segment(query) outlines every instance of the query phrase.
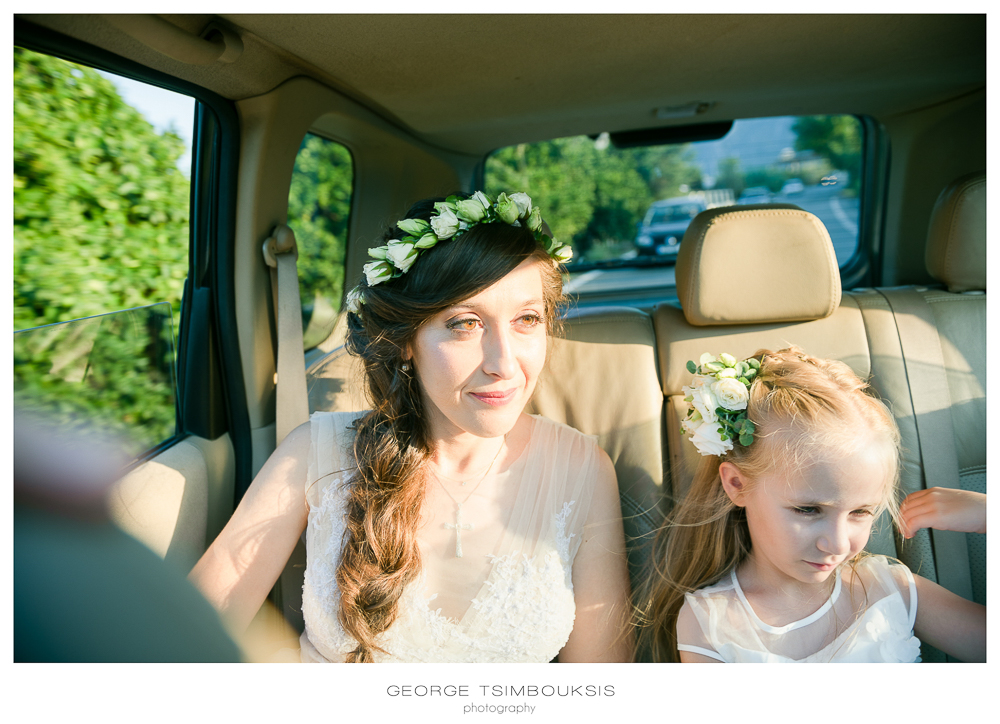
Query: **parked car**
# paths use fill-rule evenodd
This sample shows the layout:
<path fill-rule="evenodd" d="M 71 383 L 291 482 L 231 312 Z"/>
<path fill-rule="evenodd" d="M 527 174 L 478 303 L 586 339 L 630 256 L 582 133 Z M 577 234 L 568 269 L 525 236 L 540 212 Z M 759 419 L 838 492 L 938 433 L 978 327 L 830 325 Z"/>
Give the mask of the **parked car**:
<path fill-rule="evenodd" d="M 692 219 L 707 208 L 705 202 L 699 198 L 679 197 L 657 201 L 650 206 L 639 226 L 638 232 L 634 242 L 639 255 L 650 256 L 654 255 L 665 259 L 676 258 L 684 234 Z"/>
<path fill-rule="evenodd" d="M 641 582 L 644 545 L 690 480 L 689 453 L 678 437 L 687 362 L 702 352 L 750 355 L 759 347 L 796 342 L 819 356 L 838 357 L 868 378 L 896 413 L 907 454 L 903 485 L 912 490 L 937 484 L 922 467 L 920 424 L 942 404 L 921 407 L 920 388 L 891 375 L 906 368 L 893 324 L 891 308 L 876 288 L 904 287 L 947 304 L 929 304 L 938 366 L 917 355 L 915 368 L 940 371 L 938 393 L 954 390 L 953 420 L 961 483 L 986 492 L 985 283 L 954 293 L 924 259 L 934 200 L 957 179 L 986 170 L 986 15 L 267 15 L 231 13 L 144 15 L 16 14 L 14 28 L 15 64 L 14 185 L 15 328 L 40 344 L 15 345 L 14 379 L 30 366 L 40 389 L 66 384 L 60 405 L 89 404 L 135 435 L 134 461 L 111 506 L 116 522 L 176 568 L 187 571 L 221 530 L 276 444 L 279 339 L 271 271 L 260 252 L 279 224 L 293 228 L 297 242 L 309 410 L 360 408 L 367 404 L 343 347 L 345 294 L 360 277 L 374 239 L 416 199 L 497 185 L 529 192 L 552 221 L 626 189 L 647 194 L 565 225 L 567 242 L 612 219 L 625 229 L 619 243 L 643 258 L 568 268 L 575 305 L 548 389 L 540 385 L 534 409 L 597 436 L 617 467 L 635 586 Z M 687 322 L 692 294 L 680 300 L 676 267 L 649 265 L 650 257 L 675 257 L 684 230 L 702 208 L 685 199 L 650 204 L 635 242 L 628 240 L 659 173 L 686 173 L 703 138 L 725 139 L 732 126 L 766 117 L 787 136 L 811 119 L 837 129 L 845 117 L 857 153 L 828 167 L 850 169 L 811 211 L 830 231 L 840 264 L 827 274 L 807 268 L 776 307 L 828 282 L 836 287 L 823 318 Z M 134 111 L 100 81 L 112 73 L 146 90 L 169 90 L 186 101 L 193 148 L 184 163 L 176 136 L 130 121 L 153 146 L 139 146 L 114 119 Z M 904 544 L 885 526 L 878 544 L 938 580 L 961 568 L 984 597 L 986 555 L 924 541 Z M 726 268 L 725 292 L 751 266 L 754 278 L 795 245 L 742 256 L 739 235 L 729 255 L 690 263 L 691 274 Z M 301 631 L 302 550 L 298 550 L 270 598 L 290 626 Z M 773 162 L 720 155 L 706 160 L 717 177 Z M 111 113 L 94 122 L 74 90 L 98 91 Z M 634 165 L 596 180 L 591 161 L 599 156 Z M 957 325 L 937 316 L 982 304 L 981 315 Z M 986 269 L 983 250 L 960 247 L 955 259 Z M 749 188 L 737 204 L 769 203 L 767 188 Z M 565 161 L 565 172 L 529 175 L 552 158 Z M 669 159 L 641 166 L 649 149 L 669 150 Z M 96 331 L 104 313 L 123 317 L 109 332 Z M 752 294 L 727 306 L 755 310 Z M 59 338 L 73 357 L 43 346 Z M 44 154 L 18 149 L 49 139 Z M 93 371 L 112 361 L 97 386 Z M 542 197 L 564 191 L 558 205 Z M 167 196 L 181 205 L 160 208 Z"/>
<path fill-rule="evenodd" d="M 803 193 L 805 188 L 801 179 L 793 178 L 786 181 L 783 186 L 780 193 L 783 195 L 795 195 Z"/>
<path fill-rule="evenodd" d="M 766 187 L 751 187 L 744 190 L 737 202 L 739 205 L 762 204 L 770 203 L 772 199 L 772 195 Z"/>

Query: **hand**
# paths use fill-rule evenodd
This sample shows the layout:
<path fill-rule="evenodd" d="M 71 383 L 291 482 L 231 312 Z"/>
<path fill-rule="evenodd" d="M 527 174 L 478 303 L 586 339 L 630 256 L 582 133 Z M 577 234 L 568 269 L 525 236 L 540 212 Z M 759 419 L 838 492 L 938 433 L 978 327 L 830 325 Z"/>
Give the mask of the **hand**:
<path fill-rule="evenodd" d="M 986 533 L 986 494 L 948 488 L 933 487 L 909 494 L 900 507 L 903 538 L 912 538 L 920 528 L 930 528 L 963 532 Z"/>

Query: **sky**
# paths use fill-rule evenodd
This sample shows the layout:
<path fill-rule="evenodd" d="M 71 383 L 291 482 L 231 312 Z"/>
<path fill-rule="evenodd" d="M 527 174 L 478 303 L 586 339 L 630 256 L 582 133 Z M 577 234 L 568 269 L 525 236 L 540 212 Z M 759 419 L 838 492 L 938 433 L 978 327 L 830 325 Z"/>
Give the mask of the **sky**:
<path fill-rule="evenodd" d="M 185 141 L 187 151 L 178 160 L 178 166 L 185 176 L 190 176 L 195 101 L 190 97 L 107 72 L 97 71 L 104 77 L 112 82 L 126 103 L 137 109 L 150 124 L 160 133 L 171 129 Z"/>

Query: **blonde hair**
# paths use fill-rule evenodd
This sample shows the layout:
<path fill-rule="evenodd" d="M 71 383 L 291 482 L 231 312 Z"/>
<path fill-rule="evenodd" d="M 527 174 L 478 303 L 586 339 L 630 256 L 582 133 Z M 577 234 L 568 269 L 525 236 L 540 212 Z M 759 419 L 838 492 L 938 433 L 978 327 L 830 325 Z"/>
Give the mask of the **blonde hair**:
<path fill-rule="evenodd" d="M 656 661 L 677 661 L 676 621 L 686 594 L 717 582 L 744 561 L 752 547 L 744 509 L 735 505 L 724 491 L 718 469 L 722 462 L 731 462 L 749 482 L 774 469 L 790 472 L 820 462 L 848 456 L 867 444 L 881 443 L 886 453 L 886 486 L 876 516 L 886 512 L 898 523 L 897 485 L 899 462 L 899 433 L 892 415 L 883 403 L 869 394 L 869 386 L 842 362 L 811 357 L 795 346 L 775 352 L 760 350 L 754 356 L 762 365 L 749 390 L 747 417 L 757 426 L 753 444 L 745 447 L 738 444 L 722 457 L 704 457 L 686 496 L 657 534 L 651 571 L 640 599 L 643 645 Z"/>

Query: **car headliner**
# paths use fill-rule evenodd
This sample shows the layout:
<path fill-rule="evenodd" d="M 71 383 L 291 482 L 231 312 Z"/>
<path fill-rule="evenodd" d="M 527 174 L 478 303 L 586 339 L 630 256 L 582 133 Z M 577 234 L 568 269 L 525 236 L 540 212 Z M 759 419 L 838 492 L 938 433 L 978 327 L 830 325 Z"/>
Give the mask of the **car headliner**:
<path fill-rule="evenodd" d="M 986 82 L 986 15 L 222 15 L 160 15 L 188 32 L 201 33 L 212 20 L 228 25 L 240 34 L 245 50 L 232 64 L 187 65 L 151 49 L 97 15 L 27 15 L 21 16 L 237 100 L 263 94 L 295 75 L 307 75 L 329 85 L 421 139 L 441 148 L 477 156 L 508 144 L 573 135 L 760 116 L 826 113 L 868 114 L 880 118 L 921 108 L 983 89 Z M 675 119 L 657 118 L 656 109 L 705 104 L 703 114 Z"/>

